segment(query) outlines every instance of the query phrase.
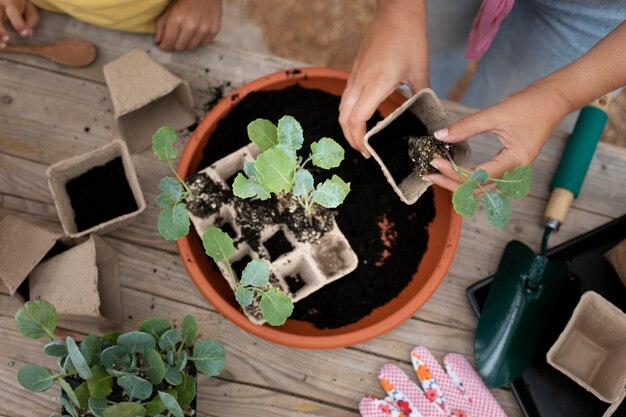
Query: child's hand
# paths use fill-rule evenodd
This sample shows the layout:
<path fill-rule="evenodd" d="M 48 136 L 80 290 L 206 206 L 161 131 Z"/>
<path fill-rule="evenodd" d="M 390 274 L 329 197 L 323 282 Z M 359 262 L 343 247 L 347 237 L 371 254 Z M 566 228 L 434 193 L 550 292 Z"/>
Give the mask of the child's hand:
<path fill-rule="evenodd" d="M 33 30 L 37 25 L 39 21 L 39 16 L 36 7 L 28 0 L 0 0 L 0 48 L 5 48 L 10 38 L 9 32 L 6 30 L 4 22 L 8 20 L 15 31 L 22 36 L 32 36 Z"/>
<path fill-rule="evenodd" d="M 166 51 L 174 49 L 178 51 L 195 48 L 201 45 L 206 45 L 211 43 L 220 29 L 222 9 L 222 0 L 173 0 L 156 22 L 156 41 L 160 49 Z"/>

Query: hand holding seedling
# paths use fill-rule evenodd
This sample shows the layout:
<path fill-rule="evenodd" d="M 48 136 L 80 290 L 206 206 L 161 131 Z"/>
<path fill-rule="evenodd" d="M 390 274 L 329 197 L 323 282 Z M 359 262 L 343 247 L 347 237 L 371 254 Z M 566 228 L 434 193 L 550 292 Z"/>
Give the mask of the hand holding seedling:
<path fill-rule="evenodd" d="M 21 36 L 32 36 L 33 30 L 39 22 L 39 15 L 36 7 L 28 0 L 0 0 L 0 49 L 5 48 L 10 38 L 9 32 L 5 26 L 5 21 L 8 21 L 15 31 Z"/>

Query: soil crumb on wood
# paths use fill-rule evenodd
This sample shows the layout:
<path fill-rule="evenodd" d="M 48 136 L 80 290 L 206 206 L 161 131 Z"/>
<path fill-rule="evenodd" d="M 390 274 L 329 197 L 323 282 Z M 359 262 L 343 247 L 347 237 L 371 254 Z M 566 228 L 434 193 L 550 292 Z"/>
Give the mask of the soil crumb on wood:
<path fill-rule="evenodd" d="M 138 207 L 124 171 L 122 160 L 118 157 L 103 165 L 91 169 L 66 183 L 66 190 L 70 199 L 75 215 L 75 221 L 78 231 L 83 231 L 99 224 L 126 214 L 136 211 Z"/>
<path fill-rule="evenodd" d="M 304 150 L 308 150 L 311 142 L 325 136 L 333 138 L 346 147 L 345 159 L 340 167 L 331 172 L 311 169 L 316 182 L 323 181 L 334 173 L 351 183 L 351 191 L 343 205 L 338 208 L 336 221 L 359 258 L 359 266 L 355 271 L 321 289 L 297 303 L 291 318 L 312 322 L 317 328 L 338 328 L 355 322 L 367 315 L 375 308 L 384 305 L 399 294 L 411 280 L 428 245 L 428 226 L 435 214 L 432 190 L 428 190 L 415 205 L 409 205 L 402 203 L 387 182 L 374 159 L 367 160 L 348 146 L 338 122 L 339 97 L 322 91 L 294 86 L 278 91 L 268 91 L 251 93 L 241 100 L 219 124 L 204 149 L 204 155 L 199 170 L 249 143 L 246 130 L 248 123 L 257 118 L 263 118 L 276 122 L 284 115 L 291 115 L 301 123 L 305 134 Z M 422 124 L 415 116 L 405 113 L 378 135 L 382 143 L 395 144 L 400 137 L 423 136 L 426 132 Z M 411 172 L 406 142 L 403 146 L 380 146 L 380 151 L 386 155 L 389 169 L 396 173 Z M 394 239 L 381 239 L 381 221 L 393 226 L 393 230 L 384 231 Z M 377 113 L 368 123 L 370 127 L 382 119 Z M 273 222 L 281 222 L 276 217 Z"/>

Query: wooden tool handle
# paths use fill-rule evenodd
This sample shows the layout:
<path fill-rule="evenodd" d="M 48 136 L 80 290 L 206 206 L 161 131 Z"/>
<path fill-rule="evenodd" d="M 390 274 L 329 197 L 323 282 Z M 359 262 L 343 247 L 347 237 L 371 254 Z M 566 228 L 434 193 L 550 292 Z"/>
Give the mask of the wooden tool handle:
<path fill-rule="evenodd" d="M 11 52 L 18 53 L 37 54 L 39 47 L 38 45 L 19 45 L 11 44 L 9 45 L 8 45 L 4 48 L 0 50 L 0 52 Z"/>
<path fill-rule="evenodd" d="M 554 188 L 551 194 L 546 208 L 544 214 L 545 218 L 557 221 L 559 225 L 563 223 L 574 199 L 574 194 L 572 191 L 562 188 Z"/>

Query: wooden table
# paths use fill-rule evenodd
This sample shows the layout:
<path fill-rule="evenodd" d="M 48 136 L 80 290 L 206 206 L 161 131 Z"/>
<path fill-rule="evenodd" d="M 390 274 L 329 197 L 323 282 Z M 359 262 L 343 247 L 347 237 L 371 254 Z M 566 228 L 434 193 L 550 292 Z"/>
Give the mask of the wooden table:
<path fill-rule="evenodd" d="M 514 203 L 513 219 L 506 229 L 495 231 L 481 216 L 465 220 L 457 255 L 445 280 L 431 299 L 412 318 L 394 330 L 374 340 L 349 348 L 326 351 L 304 351 L 267 343 L 238 329 L 213 309 L 198 292 L 181 264 L 174 243 L 161 240 L 156 229 L 157 208 L 154 203 L 158 179 L 169 172 L 149 151 L 133 157 L 149 209 L 130 226 L 104 237 L 119 252 L 124 308 L 124 330 L 134 329 L 143 319 L 157 314 L 173 320 L 191 312 L 199 318 L 202 336 L 220 339 L 227 349 L 227 366 L 219 378 L 202 378 L 199 384 L 198 407 L 199 416 L 357 416 L 359 399 L 366 394 L 383 395 L 375 375 L 380 366 L 390 361 L 410 372 L 409 351 L 415 345 L 426 345 L 439 358 L 448 352 L 460 352 L 472 361 L 472 336 L 477 322 L 465 298 L 465 287 L 494 272 L 505 242 L 517 238 L 537 247 L 541 234 L 540 219 L 548 192 L 548 185 L 568 135 L 557 129 L 534 165 L 535 179 L 530 197 Z M 0 53 L 0 215 L 12 213 L 60 231 L 60 226 L 44 172 L 50 163 L 94 149 L 109 142 L 113 136 L 112 110 L 101 67 L 134 47 L 147 50 L 160 62 L 192 85 L 198 117 L 204 114 L 203 104 L 210 99 L 210 87 L 230 80 L 233 88 L 268 73 L 296 66 L 295 62 L 218 45 L 187 53 L 162 53 L 156 49 L 150 37 L 100 29 L 59 15 L 44 14 L 35 41 L 46 42 L 68 37 L 83 37 L 98 45 L 98 60 L 87 69 L 66 69 L 40 59 Z M 600 144 L 584 187 L 561 231 L 553 237 L 553 245 L 603 224 L 626 211 L 626 149 Z M 57 409 L 58 389 L 34 396 L 21 388 L 16 381 L 17 370 L 26 363 L 55 367 L 53 360 L 42 352 L 43 341 L 32 341 L 17 334 L 11 316 L 0 316 L 0 414 L 13 417 L 47 416 Z M 493 138 L 482 137 L 472 140 L 474 162 L 485 160 L 497 149 Z M 510 417 L 522 415 L 509 389 L 494 390 L 496 397 Z M 454 118 L 470 113 L 472 109 L 446 102 Z M 73 329 L 79 335 L 89 329 Z"/>

